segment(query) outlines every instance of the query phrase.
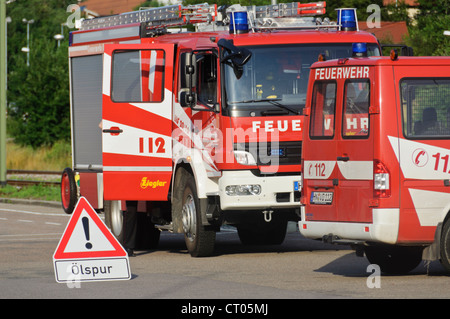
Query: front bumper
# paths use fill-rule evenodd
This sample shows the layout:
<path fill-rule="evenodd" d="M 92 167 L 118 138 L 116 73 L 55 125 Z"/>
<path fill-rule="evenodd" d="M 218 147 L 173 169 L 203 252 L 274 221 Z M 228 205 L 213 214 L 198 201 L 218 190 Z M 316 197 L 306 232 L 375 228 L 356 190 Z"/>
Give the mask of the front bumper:
<path fill-rule="evenodd" d="M 249 171 L 224 171 L 219 181 L 219 191 L 221 210 L 262 209 L 293 208 L 300 208 L 301 175 L 283 176 L 256 176 Z M 257 195 L 228 195 L 226 191 L 226 187 L 232 185 L 260 185 L 262 191 Z"/>

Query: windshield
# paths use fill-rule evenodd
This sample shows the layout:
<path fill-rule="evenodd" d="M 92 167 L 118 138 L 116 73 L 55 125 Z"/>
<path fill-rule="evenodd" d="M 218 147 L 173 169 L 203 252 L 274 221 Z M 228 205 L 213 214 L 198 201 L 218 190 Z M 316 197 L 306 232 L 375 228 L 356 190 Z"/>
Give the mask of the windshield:
<path fill-rule="evenodd" d="M 320 53 L 327 60 L 352 56 L 352 43 L 331 43 L 327 44 L 297 44 L 270 46 L 250 46 L 246 48 L 252 52 L 251 58 L 243 67 L 242 76 L 237 76 L 231 65 L 225 65 L 226 97 L 226 109 L 231 116 L 247 116 L 284 115 L 301 114 L 306 102 L 306 94 L 310 69 L 311 64 L 317 61 Z M 377 44 L 367 44 L 368 56 L 376 56 L 380 55 Z"/>

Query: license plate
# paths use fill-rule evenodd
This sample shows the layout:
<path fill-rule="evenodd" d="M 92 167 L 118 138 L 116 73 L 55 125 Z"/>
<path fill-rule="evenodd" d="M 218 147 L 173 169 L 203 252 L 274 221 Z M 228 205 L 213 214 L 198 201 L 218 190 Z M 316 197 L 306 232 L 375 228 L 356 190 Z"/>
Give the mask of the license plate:
<path fill-rule="evenodd" d="M 332 204 L 333 196 L 333 192 L 312 192 L 311 194 L 310 203 L 313 204 L 324 205 L 328 205 Z"/>

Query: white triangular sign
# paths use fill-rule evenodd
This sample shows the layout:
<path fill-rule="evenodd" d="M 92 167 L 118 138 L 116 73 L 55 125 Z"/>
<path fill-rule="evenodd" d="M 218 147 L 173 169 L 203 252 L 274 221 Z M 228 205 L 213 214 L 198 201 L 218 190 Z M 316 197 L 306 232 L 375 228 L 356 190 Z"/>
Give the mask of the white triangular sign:
<path fill-rule="evenodd" d="M 66 228 L 53 256 L 56 281 L 61 282 L 107 280 L 117 280 L 130 279 L 131 275 L 127 253 L 103 222 L 96 212 L 84 197 L 80 197 Z"/>
<path fill-rule="evenodd" d="M 68 241 L 66 246 L 64 250 L 65 253 L 73 252 L 96 251 L 110 251 L 115 249 L 100 229 L 91 219 L 84 208 L 81 213 L 80 218 L 75 226 L 71 236 Z"/>

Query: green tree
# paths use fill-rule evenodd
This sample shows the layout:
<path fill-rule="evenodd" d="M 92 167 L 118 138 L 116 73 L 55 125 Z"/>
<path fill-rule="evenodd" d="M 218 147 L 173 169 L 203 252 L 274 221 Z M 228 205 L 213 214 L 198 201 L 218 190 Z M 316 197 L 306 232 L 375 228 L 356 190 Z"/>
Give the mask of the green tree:
<path fill-rule="evenodd" d="M 158 7 L 166 5 L 164 4 L 163 4 L 157 0 L 152 0 L 148 1 L 145 1 L 140 4 L 140 5 L 135 7 L 134 10 L 139 10 L 139 8 L 144 7 Z M 170 2 L 169 0 L 169 4 L 170 6 Z"/>
<path fill-rule="evenodd" d="M 383 15 L 383 7 L 382 0 L 340 0 L 336 1 L 327 1 L 326 6 L 327 4 L 327 9 L 326 14 L 330 19 L 336 21 L 337 17 L 337 13 L 336 8 L 357 8 L 357 13 L 358 21 L 365 21 L 372 12 L 367 12 L 368 6 L 374 4 L 379 6 L 381 10 L 381 14 Z"/>
<path fill-rule="evenodd" d="M 11 17 L 12 21 L 8 26 L 8 112 L 7 123 L 8 133 L 17 143 L 34 147 L 45 145 L 50 145 L 59 140 L 70 140 L 69 76 L 68 71 L 68 29 L 64 27 L 65 39 L 58 48 L 53 36 L 61 32 L 61 24 L 65 23 L 69 14 L 66 10 L 67 6 L 77 1 L 45 0 L 17 0 L 7 6 L 7 15 Z M 26 24 L 21 21 L 34 19 L 34 23 L 30 25 L 30 67 L 27 66 L 27 57 L 25 53 L 21 52 L 21 48 L 27 46 Z"/>
<path fill-rule="evenodd" d="M 430 55 L 450 55 L 450 37 L 443 34 L 443 32 L 450 29 L 450 0 L 418 0 L 419 6 L 419 10 L 415 18 L 415 23 L 409 29 L 410 37 L 406 43 L 414 48 L 415 55 L 429 56 Z"/>
<path fill-rule="evenodd" d="M 437 14 L 438 15 L 449 15 L 450 13 L 450 0 L 416 0 L 419 4 L 419 8 L 420 10 L 417 15 L 418 17 Z M 447 27 L 450 27 L 448 24 Z"/>
<path fill-rule="evenodd" d="M 408 27 L 412 23 L 411 19 L 408 14 L 408 7 L 404 1 L 400 0 L 399 2 L 393 3 L 387 5 L 382 9 L 381 16 L 382 21 L 405 21 Z"/>

